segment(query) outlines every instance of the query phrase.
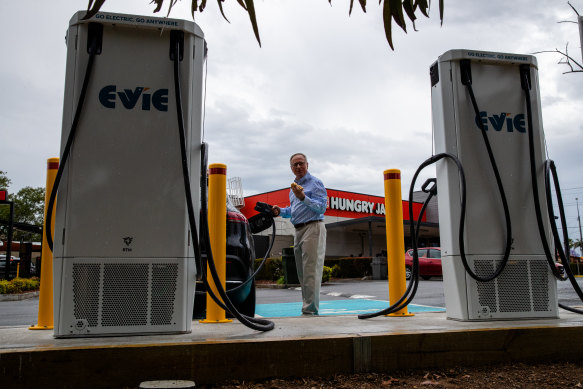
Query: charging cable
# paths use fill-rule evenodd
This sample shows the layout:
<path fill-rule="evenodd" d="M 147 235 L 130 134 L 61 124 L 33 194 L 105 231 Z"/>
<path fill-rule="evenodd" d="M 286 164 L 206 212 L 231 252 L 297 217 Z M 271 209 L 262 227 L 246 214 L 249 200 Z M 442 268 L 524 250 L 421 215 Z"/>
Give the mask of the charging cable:
<path fill-rule="evenodd" d="M 90 79 L 92 74 L 95 57 L 99 50 L 98 45 L 102 32 L 103 26 L 98 23 L 89 23 L 88 50 L 89 56 L 81 91 L 75 112 L 74 118 L 67 139 L 59 165 L 47 207 L 45 229 L 45 236 L 49 247 L 52 253 L 54 244 L 51 231 L 52 219 L 52 215 L 58 189 L 66 163 L 70 154 L 73 141 L 75 138 Z"/>
<path fill-rule="evenodd" d="M 569 249 L 568 242 L 569 240 L 561 192 L 554 162 L 548 158 L 545 162 L 545 191 L 547 199 L 547 207 L 553 236 L 556 248 L 562 263 L 566 276 L 562 276 L 556 268 L 554 259 L 548 244 L 542 219 L 542 214 L 539 194 L 538 193 L 538 181 L 535 161 L 532 104 L 530 94 L 531 87 L 530 66 L 522 64 L 519 69 L 520 73 L 521 87 L 524 91 L 527 111 L 529 151 L 531 180 L 537 224 L 545 256 L 553 274 L 556 278 L 562 281 L 569 279 L 579 298 L 583 301 L 583 292 L 578 283 L 571 270 L 569 261 L 565 253 Z M 564 251 L 560 240 L 553 210 L 550 183 L 550 177 L 551 173 L 553 177 L 555 190 L 557 196 L 563 232 L 565 251 Z M 559 307 L 578 314 L 583 314 L 583 310 L 581 310 L 559 303 Z"/>
<path fill-rule="evenodd" d="M 272 237 L 269 244 L 265 254 L 261 261 L 259 265 L 252 275 L 248 277 L 246 281 L 239 285 L 231 289 L 227 290 L 227 293 L 233 293 L 246 286 L 251 280 L 255 279 L 256 275 L 262 270 L 271 251 L 275 240 L 276 232 L 276 228 L 271 211 L 271 206 L 264 203 L 258 202 L 256 205 L 255 210 L 259 211 L 260 213 L 254 216 L 249 219 L 249 223 L 252 224 L 253 220 L 252 219 L 256 217 L 260 217 L 261 219 L 268 218 L 270 222 L 272 229 Z M 252 232 L 254 232 L 252 227 Z"/>
<path fill-rule="evenodd" d="M 459 244 L 461 260 L 468 275 L 477 281 L 484 282 L 492 281 L 499 276 L 507 264 L 509 259 L 512 241 L 512 233 L 510 215 L 509 209 L 504 189 L 494 155 L 485 129 L 480 116 L 480 113 L 473 90 L 470 64 L 470 60 L 461 60 L 460 64 L 461 78 L 462 84 L 466 86 L 476 117 L 476 121 L 480 129 L 489 160 L 493 171 L 503 207 L 506 229 L 506 242 L 503 257 L 496 270 L 492 275 L 485 277 L 481 277 L 474 273 L 468 264 L 463 243 L 463 236 L 462 234 L 463 224 L 460 225 Z"/>
<path fill-rule="evenodd" d="M 82 110 L 86 96 L 94 65 L 95 56 L 98 52 L 98 42 L 103 26 L 98 23 L 89 23 L 88 51 L 89 56 L 82 87 L 71 128 L 68 135 L 47 207 L 46 225 L 50 226 L 52 222 L 52 214 L 59 185 L 77 132 Z M 184 184 L 187 204 L 189 221 L 195 254 L 199 262 L 201 257 L 190 187 L 186 153 L 185 136 L 180 88 L 179 62 L 181 53 L 179 40 L 175 39 L 175 45 L 173 45 L 174 76 L 177 110 L 178 124 L 179 130 Z M 266 331 L 274 329 L 274 323 L 261 319 L 250 318 L 240 314 L 231 303 L 221 285 L 212 256 L 208 231 L 206 196 L 206 163 L 205 164 L 204 178 L 205 182 L 201 186 L 202 208 L 201 223 L 205 228 L 206 244 L 208 248 L 208 265 L 221 298 L 227 303 L 227 307 L 214 295 L 207 283 L 206 285 L 212 298 L 224 309 L 228 311 L 242 323 L 255 330 Z M 53 251 L 54 243 L 50 228 L 45 228 L 45 234 L 49 248 Z M 206 162 L 206 149 L 205 144 L 201 146 L 202 158 Z M 206 275 L 202 278 L 206 284 Z"/>
<path fill-rule="evenodd" d="M 375 313 L 359 315 L 360 320 L 396 312 L 407 306 L 414 299 L 419 281 L 418 240 L 418 231 L 423 213 L 431 197 L 437 194 L 436 188 L 429 191 L 429 195 L 424 204 L 417 222 L 417 229 L 415 229 L 413 211 L 413 190 L 419 173 L 425 168 L 444 158 L 452 160 L 457 166 L 460 179 L 460 191 L 461 197 L 458 242 L 462 263 L 467 273 L 475 280 L 481 282 L 492 281 L 500 275 L 508 262 L 512 240 L 510 214 L 505 193 L 495 159 L 486 132 L 480 119 L 479 109 L 473 92 L 469 59 L 460 61 L 462 84 L 466 86 L 476 115 L 476 121 L 479 125 L 498 188 L 503 206 L 506 228 L 506 242 L 503 258 L 494 273 L 485 277 L 478 276 L 470 267 L 465 254 L 465 246 L 463 233 L 465 224 L 466 196 L 466 182 L 462 164 L 455 155 L 447 153 L 442 153 L 432 156 L 421 164 L 415 173 L 410 186 L 409 197 L 410 232 L 413 249 L 413 256 L 412 277 L 405 292 L 395 304 L 385 309 Z"/>
<path fill-rule="evenodd" d="M 180 73 L 179 68 L 180 54 L 180 44 L 179 39 L 174 39 L 175 42 L 171 49 L 175 51 L 172 57 L 174 64 L 174 78 L 175 92 L 182 164 L 183 176 L 190 228 L 192 238 L 195 251 L 196 260 L 201 264 L 201 270 L 202 278 L 208 293 L 215 302 L 223 309 L 228 312 L 246 326 L 252 329 L 260 331 L 268 331 L 274 329 L 274 323 L 270 321 L 263 319 L 249 317 L 242 314 L 238 311 L 230 300 L 221 283 L 213 258 L 208 227 L 207 194 L 207 186 L 206 181 L 208 158 L 208 149 L 204 142 L 201 146 L 201 228 L 205 241 L 207 256 L 207 262 L 213 281 L 222 301 L 214 294 L 208 282 L 198 240 L 198 236 L 194 214 L 194 210 L 190 185 L 184 126 L 180 85 Z"/>
<path fill-rule="evenodd" d="M 436 179 L 430 179 L 426 181 L 421 189 L 429 195 L 424 202 L 416 222 L 414 222 L 413 205 L 413 191 L 415 183 L 420 172 L 426 167 L 434 163 L 443 158 L 452 158 L 459 168 L 461 185 L 462 189 L 463 205 L 460 218 L 460 223 L 462 223 L 465 216 L 465 178 L 461 164 L 454 155 L 442 153 L 432 157 L 424 162 L 417 170 L 410 185 L 409 198 L 409 207 L 410 235 L 413 248 L 412 275 L 406 290 L 396 303 L 380 311 L 372 313 L 358 315 L 358 319 L 367 319 L 398 312 L 410 304 L 414 298 L 419 284 L 419 268 L 418 245 L 419 230 L 423 216 L 429 203 L 433 196 L 437 195 Z M 430 183 L 433 183 L 433 187 L 427 188 Z"/>

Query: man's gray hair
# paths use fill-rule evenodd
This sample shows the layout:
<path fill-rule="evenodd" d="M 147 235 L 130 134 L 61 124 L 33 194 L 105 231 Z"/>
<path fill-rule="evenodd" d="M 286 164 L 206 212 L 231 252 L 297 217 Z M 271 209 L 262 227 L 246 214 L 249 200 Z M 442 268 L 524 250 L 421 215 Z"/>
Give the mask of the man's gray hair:
<path fill-rule="evenodd" d="M 303 156 L 307 164 L 308 161 L 306 155 L 302 153 L 297 153 L 293 154 L 290 158 L 290 163 L 291 161 L 295 156 L 299 155 Z"/>

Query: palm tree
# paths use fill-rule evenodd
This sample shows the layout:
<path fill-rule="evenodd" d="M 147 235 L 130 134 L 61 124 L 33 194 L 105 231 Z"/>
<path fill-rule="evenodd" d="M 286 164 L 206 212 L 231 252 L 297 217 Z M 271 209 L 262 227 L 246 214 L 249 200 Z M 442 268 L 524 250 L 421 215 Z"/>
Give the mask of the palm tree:
<path fill-rule="evenodd" d="M 407 33 L 407 28 L 405 14 L 412 23 L 415 31 L 416 12 L 419 12 L 429 18 L 428 10 L 429 11 L 431 0 L 380 0 L 383 5 L 383 18 L 385 35 L 390 47 L 394 50 L 392 39 L 392 20 Z M 236 0 L 241 7 L 248 13 L 252 27 L 259 45 L 261 45 L 254 4 L 254 0 Z M 99 11 L 105 0 L 89 0 L 87 13 L 85 19 L 92 17 Z M 193 19 L 195 12 L 203 12 L 206 6 L 207 0 L 191 0 L 191 10 Z M 152 0 L 151 2 L 157 4 L 153 12 L 159 12 L 163 6 L 164 0 Z M 226 0 L 216 0 L 223 18 L 228 21 L 227 17 L 224 13 L 222 3 Z M 443 22 L 444 0 L 439 0 L 440 21 Z M 168 15 L 178 0 L 169 0 Z M 366 12 L 366 0 L 358 0 L 363 12 Z M 349 15 L 351 14 L 355 0 L 350 0 Z M 331 5 L 333 0 L 328 0 Z"/>
<path fill-rule="evenodd" d="M 570 248 L 579 248 L 580 250 L 582 247 L 583 249 L 581 240 L 575 240 L 569 239 L 569 244 Z"/>

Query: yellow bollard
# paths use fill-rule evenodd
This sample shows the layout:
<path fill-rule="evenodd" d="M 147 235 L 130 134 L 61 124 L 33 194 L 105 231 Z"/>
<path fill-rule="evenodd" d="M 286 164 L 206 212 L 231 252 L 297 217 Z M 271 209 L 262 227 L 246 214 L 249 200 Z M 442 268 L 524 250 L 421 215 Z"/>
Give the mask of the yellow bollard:
<path fill-rule="evenodd" d="M 19 271 L 20 263 L 21 262 L 17 263 L 17 267 L 16 278 L 19 278 Z"/>
<path fill-rule="evenodd" d="M 403 220 L 403 213 L 401 193 L 401 174 L 399 169 L 389 169 L 384 171 L 385 207 L 386 229 L 387 252 L 388 272 L 389 293 L 390 305 L 395 304 L 402 296 L 406 290 L 405 259 Z M 408 313 L 407 307 L 386 316 L 415 316 Z"/>
<path fill-rule="evenodd" d="M 209 188 L 208 213 L 209 231 L 212 251 L 215 264 L 223 289 L 225 288 L 226 282 L 226 221 L 227 217 L 226 202 L 226 164 L 209 164 Z M 202 323 L 220 323 L 233 322 L 229 319 L 226 319 L 226 312 L 216 304 L 207 293 L 206 306 L 206 318 L 199 321 Z M 207 264 L 207 279 L 212 291 L 220 299 L 218 292 Z"/>
<path fill-rule="evenodd" d="M 53 329 L 53 255 L 46 240 L 46 236 L 43 232 L 41 253 L 41 278 L 39 298 L 38 325 L 29 327 L 30 330 L 46 330 Z M 46 223 L 46 217 L 47 207 L 54 184 L 59 164 L 59 158 L 50 158 L 47 162 L 47 173 L 45 193 L 45 202 L 44 217 L 45 223 L 43 227 L 43 231 L 47 228 Z M 53 206 L 51 227 L 52 236 L 54 236 L 54 224 L 56 207 Z"/>

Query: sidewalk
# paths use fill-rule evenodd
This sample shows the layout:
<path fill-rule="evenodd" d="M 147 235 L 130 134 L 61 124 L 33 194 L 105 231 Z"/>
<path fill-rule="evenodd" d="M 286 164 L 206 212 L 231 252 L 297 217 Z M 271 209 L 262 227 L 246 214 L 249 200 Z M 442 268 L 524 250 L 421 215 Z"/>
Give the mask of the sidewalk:
<path fill-rule="evenodd" d="M 31 331 L 24 327 L 0 327 L 0 381 L 2 387 L 85 387 L 89 388 L 112 387 L 137 387 L 140 382 L 150 380 L 187 379 L 199 384 L 219 382 L 232 379 L 253 380 L 273 377 L 327 376 L 360 372 L 379 372 L 399 369 L 481 365 L 490 363 L 565 360 L 579 361 L 583 353 L 583 320 L 581 316 L 560 310 L 561 319 L 477 322 L 461 322 L 446 319 L 445 313 L 419 313 L 412 317 L 381 317 L 361 321 L 355 316 L 333 316 L 274 318 L 275 329 L 265 333 L 256 332 L 236 322 L 225 324 L 202 324 L 194 321 L 191 334 L 66 339 L 54 339 L 51 331 Z"/>
<path fill-rule="evenodd" d="M 18 301 L 33 298 L 39 296 L 39 291 L 31 291 L 33 292 L 28 292 L 16 294 L 0 294 L 0 301 Z"/>

